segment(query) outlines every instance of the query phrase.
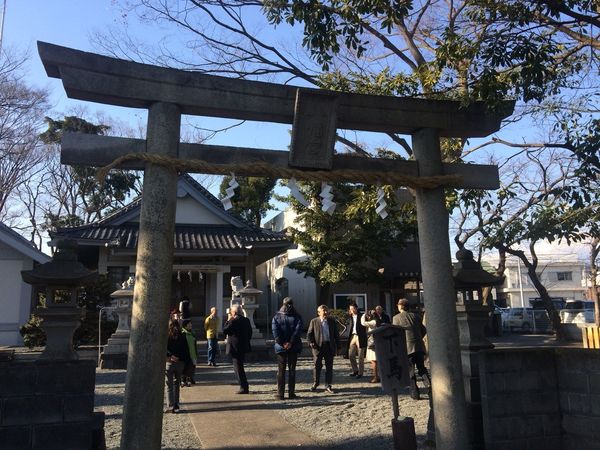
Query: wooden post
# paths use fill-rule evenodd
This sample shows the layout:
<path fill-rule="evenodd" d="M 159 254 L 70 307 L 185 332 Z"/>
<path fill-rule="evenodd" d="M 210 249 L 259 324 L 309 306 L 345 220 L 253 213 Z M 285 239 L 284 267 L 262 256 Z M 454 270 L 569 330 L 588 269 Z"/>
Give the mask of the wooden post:
<path fill-rule="evenodd" d="M 121 445 L 122 450 L 146 449 L 157 450 L 161 447 L 167 332 L 171 291 L 171 280 L 176 202 L 177 173 L 172 169 L 147 163 L 145 170 L 136 266 L 136 274 L 124 406 Z M 177 157 L 180 131 L 180 110 L 175 104 L 156 103 L 150 106 L 148 113 L 147 152 Z"/>
<path fill-rule="evenodd" d="M 469 448 L 467 415 L 459 346 L 459 337 L 456 312 L 456 298 L 452 276 L 452 267 L 449 240 L 448 214 L 445 203 L 444 187 L 432 189 L 416 189 L 416 199 L 419 241 L 424 297 L 428 328 L 429 355 L 431 366 L 433 409 L 435 413 L 436 445 L 438 449 L 444 450 L 465 449 Z M 434 129 L 421 129 L 412 135 L 413 150 L 419 165 L 421 177 L 441 174 L 442 164 L 438 131 Z"/>

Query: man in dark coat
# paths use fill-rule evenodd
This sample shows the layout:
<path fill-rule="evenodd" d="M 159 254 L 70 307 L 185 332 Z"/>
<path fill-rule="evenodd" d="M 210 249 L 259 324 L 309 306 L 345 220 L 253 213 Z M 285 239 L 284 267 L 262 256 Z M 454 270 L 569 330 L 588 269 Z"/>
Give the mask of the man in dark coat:
<path fill-rule="evenodd" d="M 426 333 L 426 329 L 422 322 L 421 316 L 415 313 L 409 311 L 409 301 L 402 297 L 398 302 L 399 313 L 393 317 L 393 324 L 401 327 L 405 330 L 407 353 L 408 358 L 411 362 L 409 369 L 409 374 L 411 378 L 411 397 L 418 400 L 420 396 L 416 381 L 415 365 L 420 376 L 422 377 L 427 388 L 430 384 L 429 375 L 424 363 L 426 351 L 423 339 Z"/>
<path fill-rule="evenodd" d="M 349 376 L 359 378 L 363 377 L 364 369 L 364 362 L 367 346 L 367 338 L 366 329 L 361 320 L 363 313 L 360 312 L 356 303 L 351 303 L 349 306 L 349 311 L 346 323 L 347 329 L 349 330 L 348 349 L 348 355 L 352 370 Z"/>
<path fill-rule="evenodd" d="M 277 381 L 277 398 L 283 401 L 285 389 L 285 377 L 286 367 L 289 367 L 288 395 L 291 400 L 297 398 L 295 391 L 295 383 L 297 359 L 302 349 L 301 335 L 303 324 L 301 316 L 297 313 L 294 307 L 292 298 L 285 297 L 281 308 L 275 315 L 272 320 L 272 331 L 275 342 L 275 350 L 277 357 L 278 364 Z"/>
<path fill-rule="evenodd" d="M 251 351 L 251 346 L 252 328 L 249 320 L 241 314 L 239 305 L 233 305 L 230 309 L 227 322 L 223 325 L 223 333 L 227 335 L 226 354 L 231 355 L 234 372 L 239 382 L 240 388 L 236 393 L 239 394 L 249 394 L 249 386 L 244 368 L 244 362 L 245 354 Z"/>
<path fill-rule="evenodd" d="M 318 317 L 311 320 L 307 334 L 307 339 L 312 350 L 314 363 L 313 376 L 313 384 L 310 391 L 315 392 L 320 383 L 320 377 L 323 361 L 325 361 L 326 372 L 325 376 L 326 384 L 325 392 L 334 393 L 332 386 L 331 387 L 333 372 L 333 362 L 334 356 L 339 348 L 340 344 L 337 322 L 332 318 L 328 318 L 329 311 L 327 305 L 320 305 L 318 308 Z"/>

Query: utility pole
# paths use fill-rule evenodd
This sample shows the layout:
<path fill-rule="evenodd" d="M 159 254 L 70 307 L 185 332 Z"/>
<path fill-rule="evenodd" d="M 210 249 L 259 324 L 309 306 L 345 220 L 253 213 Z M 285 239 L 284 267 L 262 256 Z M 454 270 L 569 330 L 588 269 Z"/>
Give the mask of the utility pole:
<path fill-rule="evenodd" d="M 5 17 L 7 0 L 3 0 L 2 4 L 2 8 L 0 26 L 0 53 L 2 50 L 3 39 L 4 27 Z"/>

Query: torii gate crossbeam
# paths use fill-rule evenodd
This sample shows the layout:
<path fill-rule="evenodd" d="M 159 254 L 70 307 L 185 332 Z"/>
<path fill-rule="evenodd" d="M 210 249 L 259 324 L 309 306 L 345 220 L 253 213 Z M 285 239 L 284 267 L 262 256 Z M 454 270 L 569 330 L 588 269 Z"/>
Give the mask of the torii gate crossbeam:
<path fill-rule="evenodd" d="M 289 167 L 335 171 L 343 159 L 333 154 L 333 138 L 337 128 L 411 134 L 416 162 L 401 164 L 375 161 L 369 169 L 383 174 L 387 170 L 405 170 L 421 177 L 434 177 L 454 172 L 465 175 L 468 171 L 442 164 L 439 137 L 482 137 L 498 130 L 502 120 L 512 112 L 514 103 L 503 104 L 500 112 L 489 112 L 482 103 L 475 103 L 465 107 L 458 102 L 363 95 L 316 90 L 253 81 L 230 79 L 134 63 L 39 42 L 38 50 L 48 75 L 61 79 L 68 97 L 108 104 L 148 109 L 148 128 L 144 153 L 180 159 L 186 147 L 178 142 L 181 113 L 293 124 L 292 146 L 287 163 Z M 168 312 L 173 244 L 176 176 L 174 170 L 146 161 L 139 237 L 121 446 L 125 449 L 160 449 L 162 420 L 164 350 L 167 338 L 165 319 Z M 416 197 L 423 282 L 427 314 L 437 449 L 468 449 L 468 424 L 462 375 L 448 229 L 448 215 L 445 205 L 444 186 L 416 188 Z M 496 169 L 488 167 L 487 176 L 453 186 L 495 189 L 498 182 Z M 106 149 L 107 139 L 91 141 L 84 139 L 90 151 Z M 237 151 L 238 162 L 255 162 L 256 155 L 243 156 Z M 136 142 L 119 140 L 111 143 L 123 149 Z M 90 162 L 78 160 L 79 156 L 68 160 L 72 164 Z M 116 154 L 110 149 L 103 155 L 109 159 Z M 211 150 L 197 148 L 209 155 Z M 274 155 L 281 165 L 281 155 Z M 64 149 L 69 150 L 68 137 Z"/>

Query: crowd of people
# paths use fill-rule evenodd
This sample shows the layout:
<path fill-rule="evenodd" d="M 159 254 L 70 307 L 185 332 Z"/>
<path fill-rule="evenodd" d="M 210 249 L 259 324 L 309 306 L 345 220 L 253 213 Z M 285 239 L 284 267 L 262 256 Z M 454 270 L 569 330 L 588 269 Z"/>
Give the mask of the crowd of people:
<path fill-rule="evenodd" d="M 404 329 L 406 344 L 406 352 L 409 360 L 410 394 L 413 399 L 420 400 L 420 392 L 417 383 L 417 373 L 426 388 L 430 388 L 430 377 L 425 364 L 426 350 L 423 339 L 426 333 L 420 314 L 410 311 L 409 303 L 404 297 L 397 302 L 398 312 L 391 320 L 380 305 L 363 313 L 356 303 L 349 303 L 346 323 L 341 323 L 330 315 L 330 310 L 325 304 L 317 307 L 317 317 L 310 320 L 306 336 L 313 358 L 313 381 L 310 391 L 315 393 L 321 385 L 321 371 L 325 365 L 324 392 L 333 394 L 333 371 L 334 357 L 340 353 L 342 329 L 348 336 L 347 354 L 352 370 L 349 377 L 360 378 L 364 376 L 365 362 L 371 362 L 371 377 L 368 383 L 381 383 L 381 378 L 377 361 L 373 331 L 382 326 L 392 324 Z M 167 391 L 167 412 L 179 412 L 179 388 L 195 384 L 194 375 L 198 358 L 197 338 L 192 329 L 191 314 L 191 302 L 184 296 L 177 310 L 172 311 L 168 331 L 167 358 L 165 371 Z M 279 400 L 285 399 L 286 383 L 288 399 L 296 399 L 296 364 L 303 347 L 301 338 L 304 327 L 303 319 L 296 309 L 292 298 L 286 296 L 272 320 L 271 326 L 277 363 L 276 391 L 275 398 Z M 239 384 L 238 394 L 249 394 L 249 383 L 244 369 L 245 355 L 251 351 L 252 327 L 250 322 L 243 314 L 239 305 L 234 304 L 228 311 L 227 321 L 223 325 L 222 332 L 227 337 L 226 354 L 231 357 L 234 373 Z M 207 366 L 217 366 L 219 348 L 218 341 L 219 319 L 216 308 L 212 306 L 210 314 L 203 320 L 207 339 Z"/>

